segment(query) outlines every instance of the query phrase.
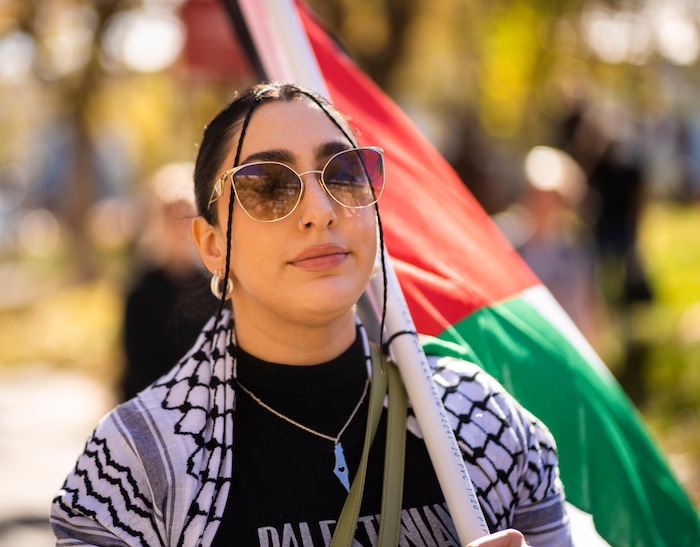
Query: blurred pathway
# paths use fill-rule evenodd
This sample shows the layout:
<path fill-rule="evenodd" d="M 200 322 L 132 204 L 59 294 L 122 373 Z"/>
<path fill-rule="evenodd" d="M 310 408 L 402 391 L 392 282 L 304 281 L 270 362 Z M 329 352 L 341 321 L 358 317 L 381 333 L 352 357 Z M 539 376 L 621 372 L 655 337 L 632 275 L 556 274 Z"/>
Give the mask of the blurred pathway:
<path fill-rule="evenodd" d="M 0 547 L 49 547 L 55 545 L 48 524 L 48 511 L 51 500 L 74 463 L 85 441 L 98 421 L 116 402 L 110 390 L 93 379 L 74 371 L 56 369 L 48 365 L 36 365 L 13 369 L 0 369 L 0 482 L 4 495 L 0 497 Z"/>

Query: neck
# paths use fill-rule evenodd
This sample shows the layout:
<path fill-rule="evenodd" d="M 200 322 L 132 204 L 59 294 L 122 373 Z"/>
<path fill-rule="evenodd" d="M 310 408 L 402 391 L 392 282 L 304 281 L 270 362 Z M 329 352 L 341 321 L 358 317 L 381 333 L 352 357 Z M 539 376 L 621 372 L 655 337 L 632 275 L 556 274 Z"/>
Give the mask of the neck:
<path fill-rule="evenodd" d="M 329 361 L 344 352 L 355 341 L 356 329 L 354 310 L 350 310 L 345 315 L 332 321 L 318 324 L 298 323 L 279 325 L 266 321 L 262 323 L 248 320 L 244 317 L 235 316 L 235 332 L 237 344 L 247 352 L 258 358 L 269 362 L 303 366 L 314 365 Z"/>

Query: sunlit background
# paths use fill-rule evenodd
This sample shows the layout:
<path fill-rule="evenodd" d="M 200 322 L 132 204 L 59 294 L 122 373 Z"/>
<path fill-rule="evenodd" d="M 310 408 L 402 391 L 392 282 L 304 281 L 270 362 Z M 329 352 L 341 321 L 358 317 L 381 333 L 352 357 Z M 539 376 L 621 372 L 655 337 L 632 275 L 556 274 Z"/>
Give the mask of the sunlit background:
<path fill-rule="evenodd" d="M 638 406 L 682 481 L 697 501 L 700 496 L 700 0 L 497 0 L 309 0 L 309 4 L 363 69 L 402 106 L 454 166 L 472 192 L 544 280 L 553 272 L 551 287 Z M 0 484 L 21 488 L 23 495 L 0 502 L 0 545 L 19 546 L 18 530 L 44 520 L 49 500 L 96 419 L 114 403 L 124 360 L 121 335 L 125 294 L 144 259 L 138 248 L 148 220 L 141 203 L 147 180 L 166 165 L 194 161 L 203 126 L 235 91 L 256 80 L 223 10 L 215 0 L 0 0 Z M 607 187 L 601 185 L 613 168 L 637 178 L 617 211 L 631 218 L 626 234 L 631 247 L 606 249 L 604 215 Z M 555 268 L 542 246 L 555 244 L 576 256 L 576 274 L 559 288 Z M 56 457 L 48 465 L 40 441 L 50 438 Z M 600 168 L 610 149 L 615 162 Z"/>

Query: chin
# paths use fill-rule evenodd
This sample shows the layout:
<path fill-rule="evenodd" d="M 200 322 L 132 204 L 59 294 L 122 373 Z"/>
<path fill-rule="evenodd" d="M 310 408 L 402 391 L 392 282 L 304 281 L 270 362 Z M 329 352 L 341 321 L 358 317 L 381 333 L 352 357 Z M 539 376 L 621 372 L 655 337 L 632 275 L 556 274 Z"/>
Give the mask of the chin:
<path fill-rule="evenodd" d="M 364 290 L 359 292 L 353 291 L 349 293 L 345 291 L 329 293 L 322 291 L 315 292 L 312 296 L 301 303 L 301 307 L 311 314 L 315 314 L 319 317 L 327 317 L 330 319 L 341 316 L 349 312 L 354 312 L 355 307 Z"/>

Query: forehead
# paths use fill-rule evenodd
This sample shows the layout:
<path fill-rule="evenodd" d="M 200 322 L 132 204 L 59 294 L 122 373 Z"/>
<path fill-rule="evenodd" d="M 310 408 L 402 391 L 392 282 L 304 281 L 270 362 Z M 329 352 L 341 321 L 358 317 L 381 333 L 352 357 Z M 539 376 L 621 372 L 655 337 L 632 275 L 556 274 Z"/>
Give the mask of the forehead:
<path fill-rule="evenodd" d="M 296 99 L 292 101 L 276 101 L 264 103 L 255 109 L 250 119 L 245 135 L 241 152 L 241 161 L 248 155 L 261 150 L 288 149 L 302 156 L 307 151 L 315 150 L 322 143 L 337 141 L 347 142 L 346 138 L 328 115 L 315 104 L 306 99 Z"/>

